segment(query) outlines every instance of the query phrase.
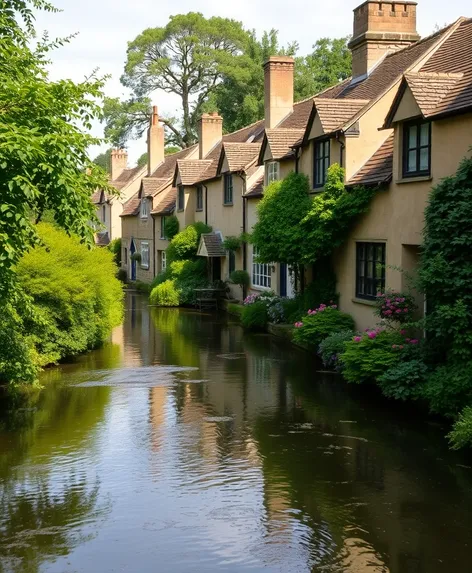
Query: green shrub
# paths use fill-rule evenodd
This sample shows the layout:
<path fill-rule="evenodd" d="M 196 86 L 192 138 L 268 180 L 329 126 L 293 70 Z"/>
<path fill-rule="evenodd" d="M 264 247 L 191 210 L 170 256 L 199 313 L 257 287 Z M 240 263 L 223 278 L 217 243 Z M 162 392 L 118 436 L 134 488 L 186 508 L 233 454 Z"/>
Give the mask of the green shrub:
<path fill-rule="evenodd" d="M 202 233 L 211 233 L 211 227 L 199 222 L 196 223 L 188 226 L 182 231 L 175 235 L 171 241 L 167 251 L 167 255 L 168 263 L 177 260 L 186 260 L 196 257 L 200 239 Z"/>
<path fill-rule="evenodd" d="M 268 323 L 268 319 L 267 306 L 263 301 L 259 301 L 252 304 L 245 306 L 244 307 L 241 315 L 241 319 L 243 327 L 250 330 L 264 330 Z"/>
<path fill-rule="evenodd" d="M 27 298 L 31 301 L 32 311 L 21 316 L 24 332 L 29 333 L 40 365 L 45 365 L 83 352 L 99 345 L 108 337 L 112 328 L 121 322 L 123 310 L 123 292 L 121 283 L 115 278 L 116 268 L 112 254 L 106 249 L 98 248 L 90 249 L 77 238 L 69 236 L 64 232 L 48 224 L 39 224 L 37 229 L 42 242 L 23 257 L 17 266 L 17 274 L 19 285 Z"/>
<path fill-rule="evenodd" d="M 467 406 L 460 415 L 458 420 L 455 423 L 452 430 L 448 435 L 450 442 L 452 448 L 457 450 L 466 447 L 470 447 L 472 444 L 472 406 Z"/>
<path fill-rule="evenodd" d="M 227 305 L 228 313 L 236 316 L 241 317 L 242 313 L 243 313 L 244 307 L 239 304 L 234 304 L 232 303 Z"/>
<path fill-rule="evenodd" d="M 250 277 L 248 272 L 244 270 L 234 270 L 230 275 L 230 281 L 234 284 L 238 285 L 242 287 L 246 287 L 250 285 Z"/>
<path fill-rule="evenodd" d="M 317 308 L 322 304 L 328 302 L 331 304 L 337 304 L 338 296 L 336 289 L 337 279 L 332 267 L 330 259 L 323 259 L 312 266 L 313 279 L 306 287 L 304 292 L 301 296 L 302 302 L 302 310 L 306 311 Z"/>
<path fill-rule="evenodd" d="M 223 248 L 228 251 L 236 251 L 240 249 L 242 242 L 241 238 L 233 236 L 228 236 L 223 242 Z"/>
<path fill-rule="evenodd" d="M 354 321 L 350 315 L 340 312 L 335 306 L 329 307 L 323 305 L 314 311 L 310 311 L 309 315 L 303 318 L 301 322 L 296 324 L 296 329 L 293 337 L 295 342 L 310 346 L 317 349 L 323 340 L 334 333 L 354 329 Z"/>
<path fill-rule="evenodd" d="M 354 334 L 354 330 L 341 330 L 343 331 L 333 333 L 321 342 L 318 353 L 325 367 L 340 371 L 342 370 L 342 365 L 339 359 L 340 355 L 345 351 L 346 342 L 352 341 Z"/>
<path fill-rule="evenodd" d="M 174 215 L 165 217 L 165 238 L 170 241 L 178 234 L 179 230 L 179 223 L 178 218 Z"/>
<path fill-rule="evenodd" d="M 116 274 L 116 277 L 120 282 L 125 283 L 127 282 L 127 271 L 124 269 L 119 269 Z"/>
<path fill-rule="evenodd" d="M 422 396 L 423 388 L 428 372 L 427 365 L 419 358 L 413 360 L 403 361 L 399 363 L 378 378 L 378 383 L 383 393 L 386 397 L 404 401 L 409 400 L 416 400 Z"/>
<path fill-rule="evenodd" d="M 122 243 L 121 238 L 118 238 L 113 240 L 109 243 L 108 248 L 113 255 L 114 255 L 114 259 L 117 266 L 120 267 L 121 265 L 121 261 Z"/>
<path fill-rule="evenodd" d="M 454 417 L 466 405 L 472 404 L 472 362 L 454 362 L 442 365 L 428 375 L 427 379 L 422 392 L 422 396 L 428 400 L 432 412 L 444 415 L 450 417 Z"/>
<path fill-rule="evenodd" d="M 393 331 L 382 331 L 377 329 L 364 333 L 363 335 L 355 336 L 353 340 L 346 343 L 345 351 L 340 357 L 343 370 L 343 375 L 346 380 L 351 383 L 361 383 L 374 381 L 378 380 L 381 376 L 394 367 L 400 362 L 402 355 L 401 351 L 405 348 L 405 339 L 399 332 Z"/>
<path fill-rule="evenodd" d="M 168 280 L 155 287 L 151 292 L 150 296 L 150 300 L 151 304 L 159 306 L 170 307 L 174 307 L 179 306 L 180 301 L 179 297 L 179 293 L 175 286 L 175 282 L 171 280 Z"/>
<path fill-rule="evenodd" d="M 133 286 L 139 292 L 145 294 L 149 294 L 151 291 L 151 286 L 149 283 L 145 283 L 141 281 L 136 281 Z"/>
<path fill-rule="evenodd" d="M 198 257 L 194 260 L 183 260 L 175 261 L 170 264 L 170 274 L 171 278 L 175 283 L 175 287 L 179 292 L 180 300 L 180 304 L 193 304 L 196 298 L 195 289 L 208 287 L 207 259 L 202 257 Z"/>

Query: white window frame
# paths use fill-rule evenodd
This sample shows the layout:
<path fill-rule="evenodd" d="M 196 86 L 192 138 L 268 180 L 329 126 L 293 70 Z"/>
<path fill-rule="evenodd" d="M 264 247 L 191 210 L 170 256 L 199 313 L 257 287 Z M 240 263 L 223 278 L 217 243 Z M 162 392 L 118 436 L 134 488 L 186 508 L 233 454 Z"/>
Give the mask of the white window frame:
<path fill-rule="evenodd" d="M 254 246 L 252 254 L 252 285 L 257 288 L 270 290 L 272 282 L 271 269 L 272 265 L 268 264 L 263 264 L 256 261 L 258 253 L 257 247 Z"/>
<path fill-rule="evenodd" d="M 148 199 L 145 197 L 144 196 L 141 200 L 140 209 L 140 215 L 142 219 L 144 219 L 148 218 Z"/>
<path fill-rule="evenodd" d="M 142 241 L 140 246 L 141 252 L 141 267 L 144 269 L 149 269 L 150 261 L 149 241 Z"/>
<path fill-rule="evenodd" d="M 161 272 L 166 270 L 167 266 L 166 257 L 166 251 L 164 250 L 162 251 L 161 252 Z"/>
<path fill-rule="evenodd" d="M 280 178 L 280 163 L 277 161 L 271 161 L 266 164 L 266 185 L 268 185 L 275 181 L 278 181 Z"/>

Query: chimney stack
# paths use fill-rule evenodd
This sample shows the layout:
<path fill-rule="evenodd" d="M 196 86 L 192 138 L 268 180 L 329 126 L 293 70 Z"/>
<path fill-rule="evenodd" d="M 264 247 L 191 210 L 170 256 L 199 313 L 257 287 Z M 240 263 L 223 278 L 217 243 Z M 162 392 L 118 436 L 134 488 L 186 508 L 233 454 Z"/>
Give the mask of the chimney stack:
<path fill-rule="evenodd" d="M 150 126 L 148 130 L 147 147 L 148 145 L 148 176 L 151 176 L 157 168 L 164 160 L 165 152 L 164 129 L 163 125 L 159 123 L 158 107 L 153 105 L 153 112 L 151 118 Z"/>
<path fill-rule="evenodd" d="M 209 114 L 203 113 L 198 123 L 199 153 L 199 159 L 204 159 L 211 149 L 220 142 L 221 142 L 223 134 L 223 118 L 216 112 Z"/>
<path fill-rule="evenodd" d="M 111 152 L 111 158 L 110 175 L 112 181 L 116 180 L 123 172 L 127 167 L 128 160 L 128 156 L 127 152 L 123 149 L 113 149 Z"/>
<path fill-rule="evenodd" d="M 264 64 L 264 75 L 265 123 L 265 127 L 269 129 L 274 128 L 288 115 L 293 111 L 294 89 L 294 59 L 286 56 L 271 56 Z"/>
<path fill-rule="evenodd" d="M 361 79 L 367 76 L 372 69 L 386 54 L 403 48 L 419 40 L 421 36 L 417 33 L 416 18 L 417 2 L 407 0 L 382 2 L 369 0 L 354 9 L 354 24 L 353 37 L 349 44 L 353 58 L 353 68 L 352 75 L 353 79 Z"/>

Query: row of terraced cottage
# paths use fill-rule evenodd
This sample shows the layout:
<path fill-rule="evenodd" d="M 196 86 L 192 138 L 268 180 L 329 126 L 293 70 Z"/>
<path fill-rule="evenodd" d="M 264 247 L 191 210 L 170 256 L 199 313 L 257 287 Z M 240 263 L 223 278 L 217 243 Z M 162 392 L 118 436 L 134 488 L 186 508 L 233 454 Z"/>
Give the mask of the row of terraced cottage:
<path fill-rule="evenodd" d="M 417 3 L 409 1 L 367 1 L 354 10 L 354 31 L 350 46 L 353 57 L 352 78 L 296 104 L 293 100 L 294 60 L 288 57 L 271 57 L 265 64 L 265 119 L 238 131 L 223 135 L 224 118 L 216 114 L 205 114 L 200 118 L 198 145 L 164 157 L 164 130 L 155 107 L 148 133 L 148 167 L 128 169 L 126 152 L 113 151 L 111 181 L 122 193 L 122 199 L 110 198 L 99 192 L 95 197 L 99 214 L 106 227 L 108 240 L 122 236 L 122 265 L 131 281 L 149 282 L 166 267 L 165 220 L 172 213 L 179 217 L 180 229 L 199 220 L 213 227 L 213 235 L 203 236 L 198 253 L 209 258 L 212 279 L 227 280 L 232 269 L 247 269 L 251 278 L 251 292 L 270 289 L 283 296 L 295 295 L 290 269 L 283 265 L 258 264 L 257 254 L 251 244 L 234 257 L 223 250 L 223 238 L 251 231 L 257 217 L 257 206 L 267 184 L 294 171 L 308 175 L 313 193 L 322 191 L 328 166 L 338 162 L 346 171 L 346 186 L 369 185 L 378 189 L 368 213 L 359 219 L 345 244 L 334 255 L 341 309 L 354 316 L 360 329 L 373 326 L 373 302 L 379 288 L 404 289 L 405 274 L 394 270 L 396 266 L 411 272 L 417 267 L 426 205 L 431 188 L 444 177 L 455 172 L 461 159 L 472 152 L 472 18 L 462 18 L 427 38 L 420 39 L 416 25 Z M 132 253 L 141 253 L 137 262 Z"/>

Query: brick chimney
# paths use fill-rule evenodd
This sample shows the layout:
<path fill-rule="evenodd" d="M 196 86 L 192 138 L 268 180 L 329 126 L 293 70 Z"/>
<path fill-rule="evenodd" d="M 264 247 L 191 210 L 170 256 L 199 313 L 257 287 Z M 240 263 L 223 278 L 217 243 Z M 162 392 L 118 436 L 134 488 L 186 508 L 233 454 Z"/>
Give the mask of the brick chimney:
<path fill-rule="evenodd" d="M 269 129 L 276 127 L 285 117 L 293 111 L 294 89 L 294 59 L 286 56 L 271 56 L 264 64 L 264 73 L 265 127 Z"/>
<path fill-rule="evenodd" d="M 199 159 L 204 159 L 204 158 L 212 148 L 222 140 L 223 130 L 223 118 L 215 112 L 209 114 L 203 113 L 198 123 L 199 154 Z"/>
<path fill-rule="evenodd" d="M 164 160 L 165 151 L 164 150 L 165 146 L 164 135 L 164 129 L 163 125 L 159 123 L 158 107 L 153 105 L 153 110 L 151 118 L 150 126 L 148 130 L 147 144 L 148 148 L 148 176 L 151 176 L 157 168 Z"/>
<path fill-rule="evenodd" d="M 380 2 L 368 0 L 354 10 L 354 24 L 353 37 L 349 44 L 353 58 L 353 79 L 359 79 L 365 77 L 372 69 L 387 53 L 399 50 L 419 40 L 420 36 L 417 32 L 416 19 L 417 3 L 409 0 Z"/>
<path fill-rule="evenodd" d="M 123 149 L 113 149 L 111 152 L 111 156 L 110 175 L 112 181 L 117 179 L 123 172 L 127 167 L 128 160 L 128 156 L 127 152 Z"/>

